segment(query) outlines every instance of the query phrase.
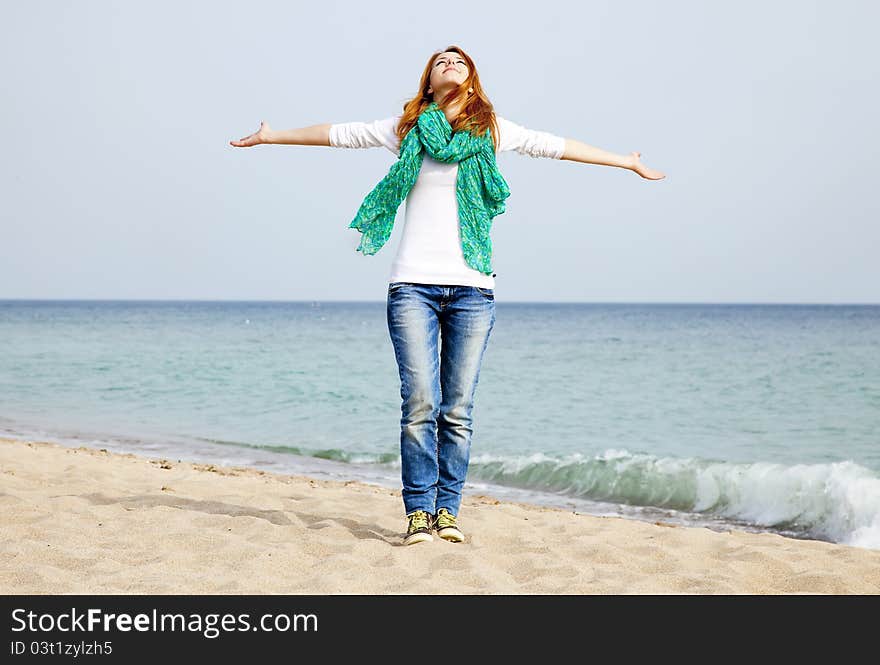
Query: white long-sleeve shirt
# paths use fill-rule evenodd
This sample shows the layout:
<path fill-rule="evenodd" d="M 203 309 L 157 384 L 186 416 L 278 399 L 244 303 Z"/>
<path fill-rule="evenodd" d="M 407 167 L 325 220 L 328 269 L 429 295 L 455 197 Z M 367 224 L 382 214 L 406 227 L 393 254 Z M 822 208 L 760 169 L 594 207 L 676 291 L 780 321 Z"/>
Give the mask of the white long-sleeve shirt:
<path fill-rule="evenodd" d="M 455 190 L 458 162 L 446 163 L 435 160 L 426 153 L 416 182 L 407 197 L 403 232 L 396 256 L 391 266 L 389 282 L 408 282 L 445 285 L 465 285 L 495 288 L 495 274 L 487 275 L 469 266 L 465 261 L 460 240 L 459 217 Z M 400 114 L 371 122 L 345 122 L 331 125 L 329 138 L 330 146 L 344 148 L 384 147 L 399 157 L 399 142 L 395 130 L 400 119 Z M 526 156 L 561 159 L 565 149 L 565 138 L 546 132 L 528 129 L 496 115 L 499 143 L 496 153 L 514 151 Z"/>

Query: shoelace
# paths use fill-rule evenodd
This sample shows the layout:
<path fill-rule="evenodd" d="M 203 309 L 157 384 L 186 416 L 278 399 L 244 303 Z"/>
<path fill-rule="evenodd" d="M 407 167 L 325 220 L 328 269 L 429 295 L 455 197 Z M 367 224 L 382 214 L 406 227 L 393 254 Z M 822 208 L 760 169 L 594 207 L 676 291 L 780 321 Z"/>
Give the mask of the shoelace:
<path fill-rule="evenodd" d="M 436 524 L 437 528 L 452 527 L 456 527 L 456 518 L 445 510 L 441 510 L 437 517 Z"/>
<path fill-rule="evenodd" d="M 428 515 L 423 511 L 418 511 L 412 515 L 410 519 L 410 531 L 414 531 L 423 528 L 429 528 Z"/>

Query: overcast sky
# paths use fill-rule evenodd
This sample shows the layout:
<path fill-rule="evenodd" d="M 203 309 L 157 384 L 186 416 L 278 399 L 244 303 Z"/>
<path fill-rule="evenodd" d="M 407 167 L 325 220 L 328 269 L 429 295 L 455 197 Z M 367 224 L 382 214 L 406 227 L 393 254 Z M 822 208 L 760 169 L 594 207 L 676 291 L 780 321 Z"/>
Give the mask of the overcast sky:
<path fill-rule="evenodd" d="M 791 1 L 720 3 L 689 1 L 491 3 L 263 2 L 132 2 L 43 0 L 2 4 L 3 146 L 0 167 L 3 195 L 0 248 L 0 298 L 340 300 L 382 300 L 404 222 L 402 204 L 390 242 L 373 257 L 355 251 L 360 233 L 348 227 L 363 198 L 388 171 L 395 157 L 383 148 L 360 150 L 307 146 L 231 147 L 229 141 L 252 133 L 264 119 L 277 129 L 388 117 L 416 92 L 420 74 L 431 53 L 456 43 L 470 53 L 496 111 L 512 121 L 623 154 L 638 150 L 644 163 L 668 174 L 665 180 L 651 182 L 623 169 L 503 153 L 497 161 L 513 192 L 492 230 L 498 301 L 879 303 L 880 299 L 880 206 L 876 192 L 880 116 L 876 3 Z"/>

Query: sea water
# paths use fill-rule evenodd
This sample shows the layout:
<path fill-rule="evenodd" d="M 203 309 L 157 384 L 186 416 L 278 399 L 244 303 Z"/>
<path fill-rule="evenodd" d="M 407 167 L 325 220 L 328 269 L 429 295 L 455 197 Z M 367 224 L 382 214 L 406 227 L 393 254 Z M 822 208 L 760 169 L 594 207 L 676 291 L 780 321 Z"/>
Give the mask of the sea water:
<path fill-rule="evenodd" d="M 715 529 L 745 529 L 880 549 L 880 305 L 588 304 L 499 302 L 475 397 L 471 464 L 465 491 L 578 511 L 704 526 Z M 399 487 L 400 383 L 382 302 L 62 301 L 0 300 L 0 434 L 172 458 L 232 464 Z"/>

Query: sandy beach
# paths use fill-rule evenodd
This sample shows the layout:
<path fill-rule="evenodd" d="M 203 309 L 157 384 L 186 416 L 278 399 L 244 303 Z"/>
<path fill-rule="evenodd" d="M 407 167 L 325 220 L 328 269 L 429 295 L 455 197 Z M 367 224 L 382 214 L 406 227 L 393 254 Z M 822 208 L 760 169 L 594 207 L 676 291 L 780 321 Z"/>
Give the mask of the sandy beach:
<path fill-rule="evenodd" d="M 440 539 L 404 548 L 399 537 L 405 526 L 400 492 L 353 482 L 344 483 L 268 473 L 261 470 L 155 459 L 86 448 L 70 448 L 51 443 L 0 439 L 0 594 L 334 594 L 880 594 L 880 551 L 773 535 L 675 526 L 610 517 L 595 517 L 552 508 L 511 503 L 466 493 L 459 518 L 469 540 L 458 545 Z"/>

